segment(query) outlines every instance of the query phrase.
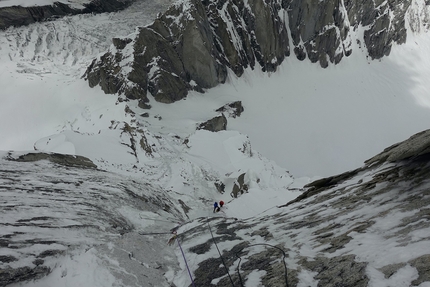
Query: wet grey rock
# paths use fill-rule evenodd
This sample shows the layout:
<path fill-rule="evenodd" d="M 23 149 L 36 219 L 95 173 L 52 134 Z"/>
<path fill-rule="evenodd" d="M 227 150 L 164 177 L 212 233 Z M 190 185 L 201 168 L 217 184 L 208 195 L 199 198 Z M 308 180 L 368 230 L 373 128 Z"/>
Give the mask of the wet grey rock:
<path fill-rule="evenodd" d="M 30 153 L 19 156 L 15 158 L 10 156 L 6 159 L 19 162 L 33 162 L 43 160 L 47 160 L 52 162 L 58 164 L 66 166 L 71 166 L 85 168 L 97 168 L 97 166 L 89 159 L 85 157 L 77 155 L 72 155 L 52 153 L 46 153 L 39 152 L 35 153 Z"/>
<path fill-rule="evenodd" d="M 162 103 L 171 103 L 183 99 L 188 94 L 189 84 L 184 81 L 180 78 L 175 75 L 168 72 L 164 70 L 159 70 L 152 79 L 153 81 L 148 84 L 148 91 L 153 95 L 155 100 Z"/>
<path fill-rule="evenodd" d="M 236 245 L 229 250 L 222 250 L 222 260 L 220 257 L 214 258 L 209 258 L 199 263 L 198 268 L 194 271 L 195 279 L 196 286 L 212 286 L 211 281 L 216 278 L 223 277 L 226 273 L 226 267 L 230 268 L 237 259 L 237 255 L 243 256 L 247 253 L 242 251 L 248 244 L 247 242 L 243 242 Z M 216 286 L 231 286 L 231 282 L 228 276 L 219 281 Z M 235 286 L 239 286 L 239 278 L 237 274 L 230 274 L 232 281 Z"/>
<path fill-rule="evenodd" d="M 222 195 L 225 191 L 225 184 L 222 182 L 218 180 L 215 182 L 214 183 L 214 184 L 218 192 L 220 192 Z"/>
<path fill-rule="evenodd" d="M 299 282 L 297 275 L 298 275 L 297 270 L 288 268 L 285 271 L 285 264 L 277 262 L 271 265 L 268 269 L 268 273 L 262 279 L 263 286 L 283 287 L 286 286 L 297 286 Z"/>
<path fill-rule="evenodd" d="M 142 135 L 139 143 L 141 148 L 141 149 L 145 151 L 147 155 L 152 155 L 152 151 L 153 153 L 151 146 L 148 142 L 146 137 L 144 133 L 142 131 L 141 135 Z"/>
<path fill-rule="evenodd" d="M 405 14 L 412 1 L 402 1 L 401 5 L 394 1 L 382 2 L 384 1 L 360 1 L 350 0 L 345 2 L 345 7 L 348 11 L 348 15 L 351 27 L 355 27 L 359 24 L 369 27 L 364 31 L 364 40 L 370 56 L 373 59 L 378 59 L 390 54 L 392 43 L 403 44 L 406 39 Z"/>
<path fill-rule="evenodd" d="M 21 282 L 30 280 L 34 280 L 39 279 L 47 275 L 51 272 L 51 268 L 44 266 L 37 266 L 33 268 L 27 267 L 16 268 L 12 268 L 8 267 L 4 268 L 0 268 L 0 286 L 5 286 L 9 284 Z"/>
<path fill-rule="evenodd" d="M 37 256 L 38 258 L 53 257 L 55 256 L 64 254 L 64 250 L 46 250 L 42 252 L 38 255 Z"/>
<path fill-rule="evenodd" d="M 274 262 L 272 261 L 276 261 L 279 259 L 283 259 L 284 256 L 282 251 L 267 245 L 265 245 L 266 249 L 267 250 L 257 253 L 256 253 L 250 256 L 248 261 L 240 265 L 241 270 L 264 270 Z M 284 277 L 286 276 L 282 276 L 283 271 L 279 277 Z M 252 245 L 248 247 L 252 249 Z M 260 246 L 262 245 L 257 245 Z"/>
<path fill-rule="evenodd" d="M 191 209 L 187 204 L 186 206 L 185 202 L 180 199 L 178 201 L 182 209 L 187 216 L 188 213 L 190 209 L 191 211 Z"/>
<path fill-rule="evenodd" d="M 272 233 L 267 229 L 269 228 L 264 228 L 256 230 L 251 233 L 252 236 L 259 236 L 263 238 L 267 241 L 268 241 L 274 238 Z"/>
<path fill-rule="evenodd" d="M 13 256 L 9 255 L 0 255 L 0 262 L 4 263 L 8 263 L 19 260 Z"/>
<path fill-rule="evenodd" d="M 236 229 L 245 228 L 245 226 L 232 226 L 231 223 L 223 221 L 216 224 L 216 234 L 220 235 L 224 235 L 230 240 L 242 240 L 244 239 L 238 236 L 237 235 L 235 231 Z M 246 227 L 250 227 L 249 225 Z"/>
<path fill-rule="evenodd" d="M 246 173 L 244 173 L 240 175 L 237 180 L 234 184 L 231 194 L 232 197 L 236 198 L 241 194 L 245 193 L 248 189 L 248 185 L 246 184 L 245 183 L 245 177 Z"/>
<path fill-rule="evenodd" d="M 416 180 L 423 180 L 423 176 L 427 173 L 427 168 L 423 168 L 430 153 L 430 130 L 426 130 L 412 136 L 403 142 L 397 143 L 385 149 L 379 154 L 365 161 L 365 166 L 348 172 L 314 181 L 304 186 L 307 190 L 295 199 L 282 206 L 287 206 L 313 196 L 325 190 L 332 188 L 341 183 L 366 170 L 366 168 L 376 165 L 380 165 L 386 162 L 392 162 L 405 161 L 409 164 L 403 169 L 404 177 L 416 177 Z M 393 168 L 381 173 L 373 180 L 361 187 L 365 189 L 370 189 L 375 187 L 377 183 L 387 181 L 385 180 L 393 181 L 402 180 L 399 177 L 398 168 Z"/>
<path fill-rule="evenodd" d="M 112 41 L 113 45 L 118 49 L 121 50 L 125 48 L 132 40 L 128 38 L 123 38 L 125 39 L 119 38 L 113 38 Z"/>
<path fill-rule="evenodd" d="M 261 245 L 257 244 L 257 246 L 264 246 L 267 250 L 249 256 L 247 261 L 239 266 L 240 270 L 245 270 L 244 275 L 250 273 L 250 271 L 256 270 L 265 271 L 266 273 L 261 280 L 265 286 L 287 286 L 288 282 L 288 270 L 286 266 L 284 253 L 282 247 L 277 246 L 265 245 Z M 250 245 L 249 248 L 253 248 L 253 245 Z M 280 260 L 283 262 L 276 262 Z"/>
<path fill-rule="evenodd" d="M 5 29 L 11 26 L 23 26 L 57 17 L 63 17 L 61 16 L 71 15 L 93 13 L 114 12 L 125 8 L 133 2 L 133 0 L 106 0 L 102 1 L 94 0 L 88 4 L 84 4 L 85 8 L 73 8 L 69 5 L 59 2 L 55 2 L 51 5 L 47 5 L 28 7 L 16 6 L 4 7 L 0 8 L 0 29 Z"/>
<path fill-rule="evenodd" d="M 196 245 L 189 249 L 189 251 L 194 253 L 197 254 L 204 254 L 209 251 L 213 243 L 212 239 L 211 239 L 206 242 L 201 244 Z"/>
<path fill-rule="evenodd" d="M 345 233 L 342 234 L 337 236 L 334 235 L 334 232 L 324 234 L 324 235 L 318 237 L 317 240 L 323 244 L 330 244 L 330 247 L 324 249 L 324 251 L 329 253 L 333 253 L 340 249 L 344 248 L 345 245 L 350 242 L 351 238 L 348 233 L 352 232 L 365 233 L 368 227 L 372 226 L 375 222 L 371 221 L 370 221 L 358 225 L 353 228 L 352 228 Z M 334 225 L 336 226 L 331 226 L 331 230 L 335 231 L 340 226 L 338 225 Z"/>
<path fill-rule="evenodd" d="M 419 277 L 416 280 L 412 281 L 413 286 L 419 286 L 421 283 L 426 282 L 430 282 L 430 255 L 428 254 L 427 254 L 410 261 L 409 260 L 409 264 L 417 269 Z"/>
<path fill-rule="evenodd" d="M 282 20 L 279 16 L 279 12 L 281 9 L 281 5 L 275 1 L 253 0 L 248 2 L 252 13 L 254 17 L 249 17 L 244 16 L 245 21 L 248 21 L 248 25 L 254 33 L 250 32 L 251 38 L 251 45 L 254 51 L 254 54 L 263 71 L 272 72 L 276 71 L 277 66 L 284 60 L 285 56 L 288 56 L 290 51 L 288 35 Z"/>
<path fill-rule="evenodd" d="M 221 116 L 217 116 L 199 125 L 197 128 L 199 131 L 200 129 L 207 130 L 213 132 L 217 132 L 219 131 L 226 130 L 227 126 L 227 119 L 224 115 L 224 114 L 219 115 Z"/>
<path fill-rule="evenodd" d="M 394 162 L 399 161 L 410 158 L 425 155 L 430 153 L 430 130 L 426 130 L 412 136 L 408 139 L 402 142 L 397 143 L 387 148 L 381 153 L 369 159 L 365 162 L 368 166 L 374 163 L 381 163 L 386 161 L 390 162 Z"/>
<path fill-rule="evenodd" d="M 364 169 L 359 168 L 354 170 L 343 173 L 338 175 L 320 179 L 305 185 L 306 191 L 293 200 L 292 200 L 284 205 L 279 206 L 284 207 L 300 201 L 313 196 L 323 191 L 335 186 L 339 183 L 351 178 Z"/>
<path fill-rule="evenodd" d="M 406 263 L 399 263 L 397 264 L 391 264 L 383 267 L 379 269 L 385 276 L 385 278 L 389 278 L 399 270 L 399 269 L 404 267 L 405 265 L 406 267 Z"/>
<path fill-rule="evenodd" d="M 300 59 L 304 59 L 306 54 L 312 63 L 319 62 L 322 67 L 327 67 L 329 63 L 327 57 L 330 62 L 335 64 L 339 63 L 342 58 L 351 54 L 352 50 L 349 33 L 350 27 L 347 22 L 349 16 L 344 13 L 343 1 L 327 1 L 323 2 L 316 0 L 298 1 L 300 0 L 283 0 L 282 3 L 283 8 L 288 10 L 290 28 L 296 56 Z"/>
<path fill-rule="evenodd" d="M 173 34 L 180 33 L 182 40 L 176 47 L 178 54 L 184 65 L 184 68 L 191 79 L 196 83 L 199 88 L 211 88 L 225 81 L 227 74 L 226 68 L 217 61 L 213 54 L 212 50 L 214 45 L 213 38 L 213 33 L 204 7 L 201 1 L 196 1 L 192 0 L 190 4 L 194 7 L 187 11 L 192 18 L 189 20 L 182 19 L 180 26 L 173 25 L 173 21 L 168 18 L 161 18 L 169 26 L 174 28 Z M 177 13 L 172 11 L 172 14 Z"/>
<path fill-rule="evenodd" d="M 239 117 L 244 110 L 243 106 L 241 101 L 236 101 L 225 105 L 221 107 L 216 110 L 217 112 L 226 113 L 231 117 L 234 118 Z"/>
<path fill-rule="evenodd" d="M 121 81 L 118 75 L 121 69 L 117 63 L 111 58 L 110 54 L 107 53 L 100 57 L 102 61 L 104 61 L 105 65 L 103 69 L 101 69 L 95 66 L 97 60 L 93 60 L 93 61 L 88 68 L 94 71 L 86 76 L 90 87 L 93 87 L 99 85 L 104 92 L 108 94 L 113 94 L 119 92 L 122 85 Z M 139 88 L 135 88 L 127 91 L 128 96 L 133 99 L 140 99 L 141 97 L 147 101 L 146 94 L 141 95 L 137 90 Z"/>
<path fill-rule="evenodd" d="M 315 258 L 315 260 L 311 260 L 303 259 L 300 263 L 303 267 L 318 273 L 314 278 L 319 280 L 317 287 L 334 287 L 338 286 L 349 287 L 366 287 L 369 280 L 365 270 L 368 263 L 362 262 L 355 262 L 355 255 L 347 255 L 345 256 L 337 256 L 332 258 L 320 257 Z"/>
<path fill-rule="evenodd" d="M 32 262 L 32 263 L 37 266 L 42 265 L 45 261 L 42 259 L 37 259 Z"/>

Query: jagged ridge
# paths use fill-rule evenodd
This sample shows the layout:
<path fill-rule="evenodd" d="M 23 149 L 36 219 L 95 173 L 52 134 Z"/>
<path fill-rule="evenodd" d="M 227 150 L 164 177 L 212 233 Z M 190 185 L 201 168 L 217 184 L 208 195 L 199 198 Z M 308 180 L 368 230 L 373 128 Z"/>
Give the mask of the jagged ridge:
<path fill-rule="evenodd" d="M 301 60 L 308 59 L 313 62 L 319 62 L 322 67 L 327 67 L 331 63 L 339 63 L 344 56 L 349 56 L 352 52 L 352 30 L 356 30 L 361 26 L 364 31 L 363 40 L 372 59 L 377 59 L 389 54 L 393 43 L 403 43 L 406 39 L 405 14 L 412 1 L 403 1 L 403 5 L 396 5 L 391 1 L 364 1 L 330 1 L 262 0 L 206 1 L 186 0 L 177 2 L 155 20 L 153 24 L 138 28 L 135 33 L 125 38 L 115 38 L 110 50 L 91 64 L 84 75 L 91 87 L 98 85 L 107 93 L 118 93 L 129 99 L 139 99 L 141 108 L 147 108 L 147 91 L 151 93 L 158 102 L 170 103 L 184 98 L 190 90 L 202 91 L 225 82 L 228 70 L 233 71 L 239 77 L 247 67 L 255 68 L 257 62 L 263 71 L 274 72 L 292 49 L 296 57 Z"/>

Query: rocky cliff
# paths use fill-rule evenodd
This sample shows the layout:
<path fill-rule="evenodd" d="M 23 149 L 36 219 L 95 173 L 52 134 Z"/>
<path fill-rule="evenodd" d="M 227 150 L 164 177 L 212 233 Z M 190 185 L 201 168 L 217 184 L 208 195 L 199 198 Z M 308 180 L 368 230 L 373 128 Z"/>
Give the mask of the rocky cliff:
<path fill-rule="evenodd" d="M 225 82 L 229 69 L 239 77 L 247 67 L 262 69 L 262 71 L 273 72 L 291 52 L 300 60 L 308 59 L 326 68 L 330 63 L 335 64 L 352 53 L 352 41 L 357 41 L 366 48 L 370 59 L 378 59 L 389 54 L 393 44 L 406 42 L 406 21 L 412 0 L 399 1 L 349 1 L 247 0 L 220 1 L 210 0 L 185 0 L 177 2 L 155 20 L 153 24 L 138 28 L 135 33 L 127 37 L 114 39 L 111 49 L 91 64 L 84 75 L 91 87 L 99 85 L 108 94 L 118 93 L 129 99 L 138 99 L 143 107 L 147 107 L 147 92 L 151 93 L 158 102 L 170 103 L 184 98 L 190 90 L 202 91 Z M 415 15 L 414 23 L 423 18 L 422 13 L 428 10 L 423 2 Z"/>
<path fill-rule="evenodd" d="M 19 6 L 4 7 L 0 8 L 0 29 L 4 29 L 13 26 L 21 26 L 62 16 L 91 13 L 114 12 L 123 9 L 133 2 L 133 0 L 106 0 L 102 1 L 98 0 L 94 0 L 83 4 L 82 8 L 77 8 L 65 3 L 56 2 L 52 5 L 32 6 L 25 7 Z"/>
<path fill-rule="evenodd" d="M 189 90 L 194 89 L 200 91 L 226 81 L 228 67 L 240 76 L 245 68 L 249 66 L 254 67 L 257 61 L 266 71 L 274 71 L 289 52 L 287 31 L 279 15 L 282 7 L 276 3 L 267 3 L 260 1 L 246 5 L 242 2 L 230 1 L 193 1 L 177 2 L 173 5 L 151 25 L 139 28 L 137 32 L 129 38 L 114 39 L 112 50 L 93 62 L 85 74 L 91 86 L 100 85 L 106 93 L 120 93 L 131 99 L 138 99 L 143 103 L 147 102 L 146 94 L 148 90 L 158 101 L 168 103 L 183 99 Z"/>

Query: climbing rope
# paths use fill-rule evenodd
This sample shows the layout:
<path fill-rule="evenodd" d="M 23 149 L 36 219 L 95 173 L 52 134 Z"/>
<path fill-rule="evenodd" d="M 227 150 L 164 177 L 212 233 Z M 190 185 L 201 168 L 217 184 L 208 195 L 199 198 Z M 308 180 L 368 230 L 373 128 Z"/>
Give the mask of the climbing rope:
<path fill-rule="evenodd" d="M 284 250 L 276 246 L 270 244 L 264 243 L 257 243 L 259 244 L 254 244 L 247 246 L 243 248 L 238 252 L 236 253 L 236 257 L 240 259 L 239 260 L 237 267 L 237 270 L 240 282 L 242 287 L 244 287 L 244 286 L 240 272 L 239 267 L 242 259 L 238 254 L 246 248 L 248 248 L 254 246 L 259 246 L 264 245 L 262 246 L 267 246 L 278 249 L 279 250 L 283 253 L 283 261 L 282 259 L 284 266 L 285 273 L 284 271 L 285 279 L 285 286 L 288 287 L 288 280 L 287 267 L 285 262 L 286 254 Z"/>
<path fill-rule="evenodd" d="M 176 240 L 180 249 L 186 265 L 187 270 L 191 280 L 193 286 L 195 287 L 195 284 L 192 276 L 184 253 L 179 240 L 177 236 L 176 239 Z"/>
<path fill-rule="evenodd" d="M 169 240 L 168 244 L 171 245 L 174 241 L 176 238 L 176 242 L 177 242 L 182 254 L 187 270 L 193 286 L 196 287 L 187 262 L 184 251 L 183 250 L 179 240 L 175 230 L 175 232 L 161 232 L 143 233 L 139 232 L 140 235 L 163 235 L 170 234 L 170 235 L 174 234 L 174 236 Z M 129 255 L 130 257 L 130 254 Z"/>
<path fill-rule="evenodd" d="M 221 254 L 214 237 L 210 226 L 209 221 L 207 222 L 208 224 L 209 230 L 211 234 L 211 236 L 215 245 L 217 250 L 218 250 L 219 255 L 225 268 L 231 283 L 233 287 L 235 287 L 232 279 L 229 273 L 229 271 L 227 267 Z"/>

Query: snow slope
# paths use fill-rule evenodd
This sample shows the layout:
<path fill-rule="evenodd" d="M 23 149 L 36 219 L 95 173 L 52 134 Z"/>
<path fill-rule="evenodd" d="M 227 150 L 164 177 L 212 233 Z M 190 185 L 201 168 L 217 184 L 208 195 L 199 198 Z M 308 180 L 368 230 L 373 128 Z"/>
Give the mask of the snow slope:
<path fill-rule="evenodd" d="M 430 256 L 428 209 L 429 202 L 428 160 L 412 160 L 401 163 L 385 163 L 367 168 L 339 182 L 330 188 L 321 188 L 317 194 L 291 205 L 273 209 L 255 217 L 243 220 L 232 218 L 203 218 L 181 227 L 178 232 L 183 247 L 187 252 L 187 258 L 192 274 L 191 278 L 186 272 L 179 271 L 181 282 L 180 286 L 186 286 L 193 280 L 196 286 L 231 286 L 254 286 L 352 286 L 357 287 L 390 286 L 394 287 L 415 286 L 425 287 L 430 286 L 428 265 Z M 408 179 L 401 174 L 414 174 Z M 183 260 L 179 250 L 176 255 Z M 232 208 L 228 206 L 227 215 Z"/>
<path fill-rule="evenodd" d="M 21 276 L 32 280 L 22 283 L 12 284 L 7 286 L 152 286 L 170 286 L 163 273 L 176 269 L 177 261 L 172 248 L 167 248 L 164 240 L 160 241 L 158 236 L 141 236 L 141 232 L 167 232 L 183 220 L 181 213 L 157 185 L 145 180 L 91 169 L 58 165 L 45 161 L 19 163 L 2 159 L 3 157 L 18 158 L 20 153 L 2 154 L 1 169 L 0 247 L 0 285 L 7 281 L 9 268 L 15 269 L 15 278 L 10 278 L 13 283 Z M 33 276 L 38 272 L 42 276 Z M 169 212 L 162 209 L 169 207 Z"/>

